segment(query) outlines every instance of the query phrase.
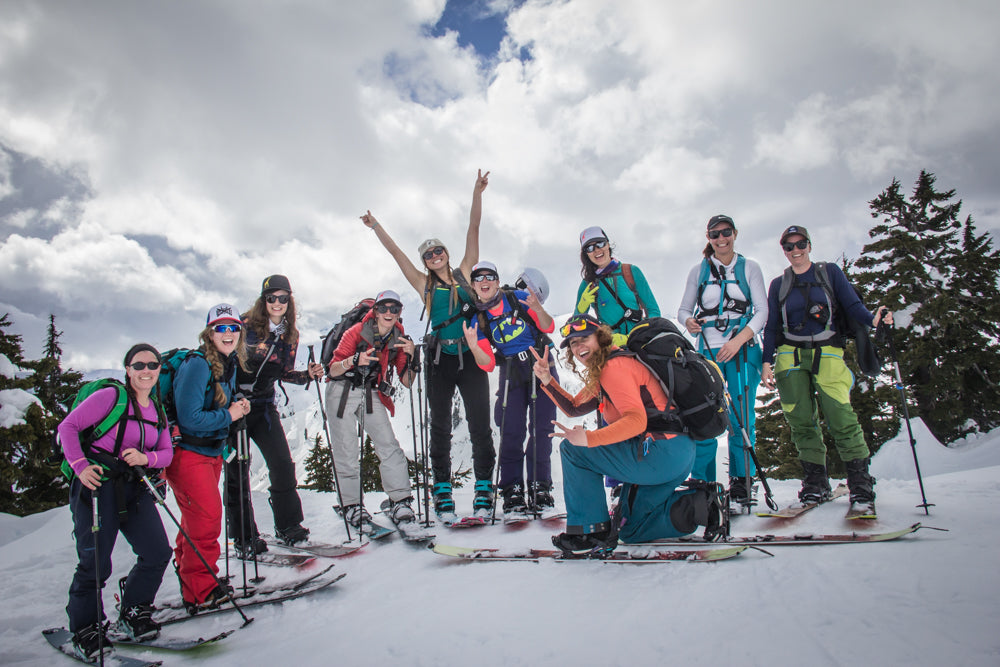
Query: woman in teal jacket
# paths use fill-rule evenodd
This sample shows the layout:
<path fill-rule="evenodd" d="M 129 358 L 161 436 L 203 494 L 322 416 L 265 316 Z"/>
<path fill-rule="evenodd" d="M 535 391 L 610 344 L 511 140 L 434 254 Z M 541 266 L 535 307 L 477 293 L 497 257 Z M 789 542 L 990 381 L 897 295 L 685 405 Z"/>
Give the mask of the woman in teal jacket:
<path fill-rule="evenodd" d="M 585 314 L 592 308 L 597 319 L 612 329 L 615 345 L 624 346 L 629 331 L 644 318 L 660 316 L 660 310 L 655 298 L 641 270 L 634 265 L 622 263 L 612 256 L 612 247 L 605 231 L 597 226 L 585 229 L 580 236 L 582 271 L 583 279 L 578 290 L 576 314 Z"/>

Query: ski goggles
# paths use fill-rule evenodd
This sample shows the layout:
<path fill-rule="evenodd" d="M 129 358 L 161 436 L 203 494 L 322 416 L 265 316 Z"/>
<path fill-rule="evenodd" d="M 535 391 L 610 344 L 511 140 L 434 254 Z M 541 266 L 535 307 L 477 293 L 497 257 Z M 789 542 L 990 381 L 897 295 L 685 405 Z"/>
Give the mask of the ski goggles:
<path fill-rule="evenodd" d="M 427 251 L 423 253 L 422 258 L 425 260 L 429 260 L 436 256 L 443 254 L 445 252 L 445 248 L 441 246 L 438 246 Z"/>
<path fill-rule="evenodd" d="M 722 237 L 728 238 L 732 236 L 735 230 L 729 226 L 725 228 L 720 230 L 713 230 L 708 232 L 709 239 L 713 240 L 717 239 L 721 236 Z"/>
<path fill-rule="evenodd" d="M 784 243 L 783 242 L 782 247 L 785 252 L 791 252 L 795 249 L 803 250 L 806 249 L 810 242 L 806 239 L 802 239 L 796 242 Z"/>
<path fill-rule="evenodd" d="M 595 332 L 600 326 L 598 322 L 590 316 L 581 315 L 572 318 L 560 328 L 560 335 L 566 339 L 588 335 Z M 564 340 L 564 347 L 567 342 Z"/>
<path fill-rule="evenodd" d="M 375 306 L 376 313 L 381 314 L 389 313 L 397 315 L 401 312 L 402 308 L 401 304 L 379 304 Z"/>
<path fill-rule="evenodd" d="M 269 294 L 265 296 L 265 301 L 269 304 L 279 303 L 282 304 L 287 304 L 290 300 L 291 296 L 286 294 L 284 295 Z"/>
<path fill-rule="evenodd" d="M 479 273 L 472 277 L 472 282 L 499 281 L 498 275 L 493 273 L 487 272 L 482 272 L 484 273 Z"/>
<path fill-rule="evenodd" d="M 585 252 L 589 254 L 597 249 L 601 249 L 607 247 L 608 243 L 607 239 L 603 239 L 601 240 L 593 241 L 587 244 L 583 248 Z"/>
<path fill-rule="evenodd" d="M 241 325 L 237 324 L 220 324 L 213 327 L 214 331 L 218 333 L 236 333 L 241 331 Z"/>
<path fill-rule="evenodd" d="M 161 365 L 160 361 L 145 362 L 139 361 L 141 362 L 135 362 L 129 365 L 132 368 L 137 371 L 141 371 L 146 369 L 153 370 L 157 370 Z"/>

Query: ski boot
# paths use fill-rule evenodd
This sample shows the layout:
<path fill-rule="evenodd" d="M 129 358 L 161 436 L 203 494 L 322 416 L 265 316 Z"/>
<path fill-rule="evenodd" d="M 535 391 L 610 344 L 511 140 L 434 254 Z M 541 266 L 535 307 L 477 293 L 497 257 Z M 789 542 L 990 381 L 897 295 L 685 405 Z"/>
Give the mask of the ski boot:
<path fill-rule="evenodd" d="M 505 523 L 518 522 L 528 520 L 528 508 L 525 501 L 522 483 L 516 482 L 501 488 L 501 494 L 503 498 L 503 519 Z"/>
<path fill-rule="evenodd" d="M 847 471 L 847 481 L 850 492 L 850 503 L 849 515 L 853 518 L 876 518 L 874 485 L 876 480 L 868 473 L 869 463 L 869 458 L 851 460 L 845 463 Z"/>
<path fill-rule="evenodd" d="M 437 482 L 432 488 L 435 514 L 441 522 L 448 526 L 455 524 L 458 520 L 455 510 L 455 504 L 452 495 L 452 485 L 448 482 Z"/>
<path fill-rule="evenodd" d="M 473 518 L 484 522 L 492 518 L 495 492 L 493 486 L 489 480 L 477 480 L 474 487 L 475 493 L 473 501 Z"/>
<path fill-rule="evenodd" d="M 581 559 L 588 558 L 601 559 L 611 557 L 617 545 L 617 537 L 613 535 L 609 522 L 594 526 L 602 530 L 585 534 L 566 532 L 556 535 L 551 538 L 553 545 L 561 551 L 563 558 L 572 559 Z"/>
<path fill-rule="evenodd" d="M 412 508 L 413 497 L 407 497 L 396 501 L 390 501 L 386 508 L 386 513 L 394 525 L 398 526 L 402 523 L 411 523 L 415 521 L 415 514 Z"/>
<path fill-rule="evenodd" d="M 110 624 L 98 622 L 80 629 L 73 635 L 72 644 L 75 653 L 83 661 L 94 663 L 101 661 L 102 655 L 106 657 L 112 655 L 115 647 L 106 634 Z"/>
<path fill-rule="evenodd" d="M 283 544 L 289 546 L 293 546 L 298 543 L 305 542 L 309 539 L 310 531 L 298 523 L 289 527 L 281 529 L 276 529 L 276 538 Z"/>
<path fill-rule="evenodd" d="M 801 488 L 798 495 L 799 501 L 803 503 L 821 503 L 831 499 L 832 493 L 825 465 L 816 464 L 805 461 L 800 461 L 804 474 Z"/>
<path fill-rule="evenodd" d="M 128 608 L 121 613 L 118 623 L 118 629 L 132 640 L 140 642 L 153 639 L 159 636 L 161 628 L 160 624 L 151 619 L 154 608 L 151 604 L 140 604 Z"/>

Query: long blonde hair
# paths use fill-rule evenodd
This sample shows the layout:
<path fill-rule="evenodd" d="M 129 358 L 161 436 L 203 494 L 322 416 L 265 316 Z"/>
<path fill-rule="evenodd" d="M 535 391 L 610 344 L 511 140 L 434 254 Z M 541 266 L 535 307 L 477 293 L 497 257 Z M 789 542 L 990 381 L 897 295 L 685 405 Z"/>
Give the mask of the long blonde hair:
<path fill-rule="evenodd" d="M 227 398 L 221 384 L 225 371 L 225 360 L 216 347 L 212 337 L 213 327 L 207 326 L 199 335 L 199 339 L 202 343 L 201 347 L 210 366 L 212 378 L 215 385 L 214 390 L 215 394 L 214 401 L 216 407 L 227 407 Z M 237 361 L 243 370 L 247 370 L 247 351 L 244 332 L 242 330 L 236 348 Z"/>
<path fill-rule="evenodd" d="M 607 325 L 602 324 L 594 333 L 597 337 L 599 348 L 594 354 L 590 355 L 584 363 L 582 369 L 578 369 L 573 353 L 567 348 L 565 356 L 565 360 L 570 370 L 584 381 L 585 389 L 597 397 L 600 393 L 599 388 L 601 376 L 610 354 L 613 343 L 612 331 Z"/>
<path fill-rule="evenodd" d="M 433 301 L 435 285 L 435 280 L 444 283 L 438 275 L 427 267 L 426 260 L 422 260 L 427 271 L 424 290 L 424 305 L 429 318 L 431 311 L 431 305 Z M 449 257 L 449 262 L 445 264 L 448 278 L 451 282 L 450 286 L 449 303 L 449 312 L 453 312 L 457 306 L 459 301 L 458 292 L 459 285 L 454 273 L 450 265 L 450 254 Z"/>

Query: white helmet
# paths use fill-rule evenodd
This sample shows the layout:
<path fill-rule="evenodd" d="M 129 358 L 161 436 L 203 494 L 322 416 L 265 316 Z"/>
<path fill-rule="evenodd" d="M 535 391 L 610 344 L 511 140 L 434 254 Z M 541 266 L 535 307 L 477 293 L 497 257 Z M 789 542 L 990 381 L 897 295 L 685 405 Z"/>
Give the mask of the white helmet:
<path fill-rule="evenodd" d="M 540 302 L 544 304 L 549 294 L 549 285 L 547 280 L 540 270 L 530 267 L 526 267 L 517 278 L 515 282 L 515 288 L 524 290 L 530 288 L 538 297 Z"/>

